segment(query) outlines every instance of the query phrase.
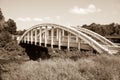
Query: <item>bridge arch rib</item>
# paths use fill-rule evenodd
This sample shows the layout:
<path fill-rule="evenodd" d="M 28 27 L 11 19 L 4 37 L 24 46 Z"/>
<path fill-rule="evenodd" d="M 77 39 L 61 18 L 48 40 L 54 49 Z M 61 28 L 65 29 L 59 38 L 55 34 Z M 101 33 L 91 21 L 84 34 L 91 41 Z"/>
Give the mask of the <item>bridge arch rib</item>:
<path fill-rule="evenodd" d="M 53 49 L 53 45 L 58 45 L 59 49 L 61 49 L 61 46 L 67 46 L 68 50 L 69 50 L 70 47 L 77 47 L 79 50 L 81 46 L 81 40 L 82 40 L 87 43 L 87 44 L 93 48 L 98 52 L 101 53 L 105 53 L 103 52 L 107 53 L 112 54 L 117 52 L 119 50 L 115 49 L 119 47 L 115 45 L 115 44 L 104 38 L 103 38 L 105 42 L 104 43 L 104 45 L 98 42 L 93 37 L 100 39 L 98 38 L 100 38 L 101 42 L 103 42 L 103 40 L 101 40 L 102 37 L 98 35 L 100 34 L 94 33 L 97 34 L 97 35 L 94 36 L 94 34 L 92 31 L 86 30 L 89 31 L 92 35 L 86 32 L 85 34 L 86 29 L 82 28 L 81 30 L 74 27 L 68 27 L 55 24 L 47 23 L 43 23 L 45 24 L 39 24 L 32 27 L 25 32 L 20 38 L 18 42 L 19 43 L 23 41 L 26 42 L 30 42 L 32 44 L 34 42 L 36 46 L 37 42 L 39 42 L 40 47 L 42 43 L 46 44 L 43 46 L 47 47 L 47 44 L 50 44 Z M 113 51 L 109 51 L 111 50 L 108 48 L 110 47 L 115 47 Z M 108 43 L 112 45 L 109 45 L 110 46 L 108 47 L 107 43 L 108 45 Z"/>

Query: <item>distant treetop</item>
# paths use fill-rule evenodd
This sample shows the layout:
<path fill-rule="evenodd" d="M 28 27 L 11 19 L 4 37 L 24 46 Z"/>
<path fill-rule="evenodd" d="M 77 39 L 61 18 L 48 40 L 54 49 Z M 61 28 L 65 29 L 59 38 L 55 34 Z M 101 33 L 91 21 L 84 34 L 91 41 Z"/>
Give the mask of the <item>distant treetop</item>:
<path fill-rule="evenodd" d="M 86 25 L 86 24 L 81 27 L 83 27 L 91 30 L 103 36 L 114 35 L 120 35 L 120 25 L 116 23 L 113 23 L 104 25 L 93 23 L 89 25 Z"/>

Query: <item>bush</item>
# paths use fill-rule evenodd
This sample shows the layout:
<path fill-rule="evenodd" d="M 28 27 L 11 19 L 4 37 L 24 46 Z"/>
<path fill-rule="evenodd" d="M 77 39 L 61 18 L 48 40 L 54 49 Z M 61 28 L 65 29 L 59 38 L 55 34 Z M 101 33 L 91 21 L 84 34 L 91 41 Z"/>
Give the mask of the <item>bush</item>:
<path fill-rule="evenodd" d="M 21 60 L 24 58 L 21 58 L 26 56 L 27 57 L 25 54 L 26 54 L 25 51 L 25 49 L 18 45 L 16 41 L 13 41 L 8 43 L 3 47 L 5 48 L 0 48 L 0 59 L 6 59 L 4 60 L 8 59 L 6 60 L 15 59 L 21 59 Z"/>
<path fill-rule="evenodd" d="M 0 31 L 0 47 L 4 47 L 5 45 L 11 41 L 12 41 L 11 34 L 8 34 L 10 33 L 6 31 L 2 31 L 1 33 Z"/>
<path fill-rule="evenodd" d="M 91 56 L 95 56 L 97 54 L 91 53 L 91 51 L 81 51 L 83 50 L 79 51 L 79 50 L 75 48 L 71 48 L 69 52 L 67 49 L 62 50 L 56 49 L 54 49 L 48 48 L 49 55 L 52 57 L 66 58 L 70 58 L 71 59 L 76 60 L 80 58 Z"/>
<path fill-rule="evenodd" d="M 23 55 L 25 52 L 24 48 L 22 48 L 22 47 L 18 45 L 17 41 L 13 41 L 8 43 L 7 43 L 5 47 L 4 48 L 5 50 L 9 52 L 13 52 L 18 55 Z"/>

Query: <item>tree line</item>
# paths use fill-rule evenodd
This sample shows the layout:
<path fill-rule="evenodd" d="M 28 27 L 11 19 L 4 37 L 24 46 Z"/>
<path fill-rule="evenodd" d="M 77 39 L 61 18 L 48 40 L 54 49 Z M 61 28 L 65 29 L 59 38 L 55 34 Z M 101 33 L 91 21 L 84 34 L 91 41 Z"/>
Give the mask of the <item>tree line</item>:
<path fill-rule="evenodd" d="M 22 47 L 17 44 L 17 41 L 12 39 L 12 35 L 15 35 L 17 32 L 17 27 L 15 21 L 11 19 L 9 19 L 6 21 L 5 22 L 5 18 L 2 13 L 1 8 L 0 10 L 0 59 L 1 57 L 1 56 L 5 58 L 7 57 L 8 59 L 8 57 L 11 58 L 16 58 L 14 57 L 22 54 L 23 54 L 24 50 Z"/>
<path fill-rule="evenodd" d="M 83 27 L 93 31 L 103 36 L 113 36 L 120 35 L 120 25 L 116 23 L 113 23 L 104 25 L 93 23 L 89 25 L 86 25 L 86 24 L 81 27 Z"/>
<path fill-rule="evenodd" d="M 4 45 L 10 42 L 11 42 L 12 38 L 12 34 L 13 36 L 16 32 L 17 27 L 16 26 L 16 22 L 15 24 L 14 20 L 10 19 L 9 18 L 6 22 L 4 16 L 3 15 L 1 9 L 0 12 L 0 24 L 1 22 L 0 29 L 0 46 L 2 47 L 6 46 Z"/>

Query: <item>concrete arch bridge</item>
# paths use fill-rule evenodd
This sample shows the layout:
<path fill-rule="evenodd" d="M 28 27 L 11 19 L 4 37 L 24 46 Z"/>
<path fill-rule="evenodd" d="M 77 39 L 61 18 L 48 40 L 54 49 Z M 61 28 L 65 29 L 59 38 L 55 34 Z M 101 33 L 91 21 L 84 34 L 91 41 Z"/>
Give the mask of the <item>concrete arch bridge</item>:
<path fill-rule="evenodd" d="M 104 37 L 90 30 L 80 27 L 64 26 L 56 24 L 46 23 L 43 24 L 39 24 L 34 26 L 29 29 L 22 35 L 18 41 L 19 44 L 22 43 L 32 44 L 46 47 L 51 46 L 49 47 L 54 48 L 54 46 L 57 46 L 60 50 L 62 46 L 66 47 L 69 51 L 71 47 L 79 48 L 78 49 L 78 50 L 83 49 L 81 48 L 91 50 L 93 49 L 97 51 L 98 53 L 102 53 L 115 54 L 119 51 L 120 47 L 115 44 Z"/>

